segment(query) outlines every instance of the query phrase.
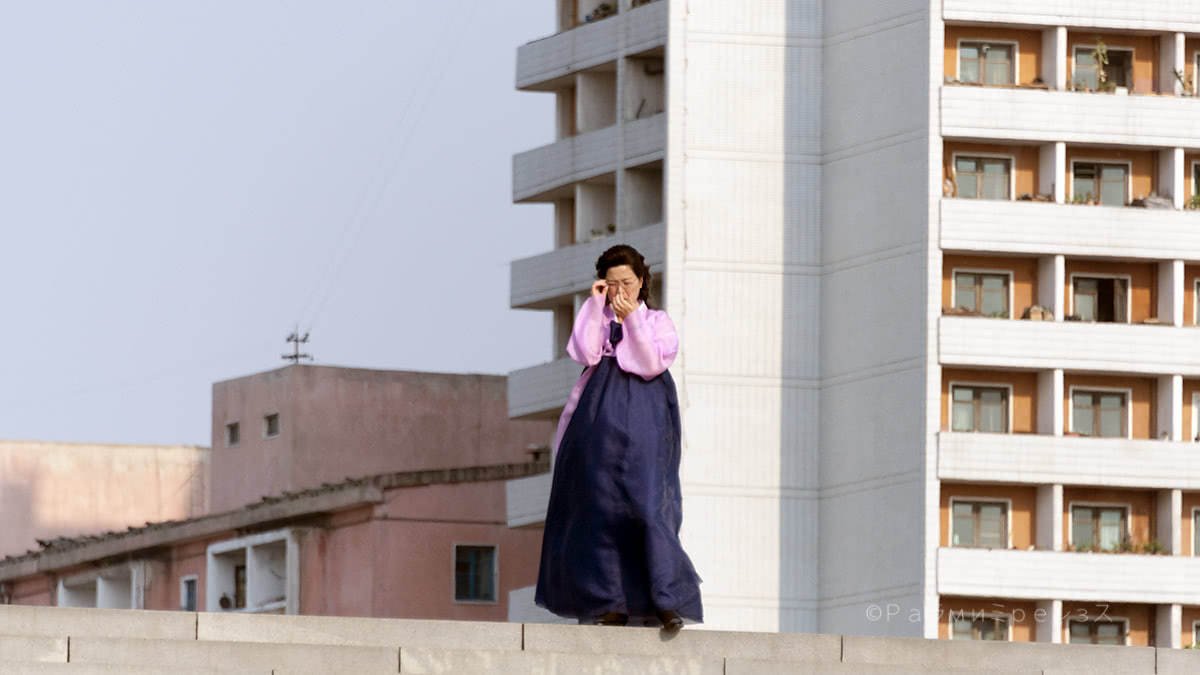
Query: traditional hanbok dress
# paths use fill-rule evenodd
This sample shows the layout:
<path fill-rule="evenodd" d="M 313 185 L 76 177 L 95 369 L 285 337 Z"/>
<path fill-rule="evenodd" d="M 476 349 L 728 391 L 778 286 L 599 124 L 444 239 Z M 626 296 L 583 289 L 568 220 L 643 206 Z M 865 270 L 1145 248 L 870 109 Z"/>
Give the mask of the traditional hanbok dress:
<path fill-rule="evenodd" d="M 703 621 L 699 578 L 678 537 L 682 519 L 679 467 L 681 447 L 679 410 L 675 385 L 668 370 L 678 351 L 678 337 L 667 313 L 640 305 L 619 324 L 605 302 L 589 296 L 577 316 L 567 350 L 571 358 L 585 366 L 560 417 L 555 443 L 556 454 L 551 494 L 546 518 L 535 602 L 558 615 L 589 621 L 611 612 L 627 614 L 634 625 L 657 622 L 657 610 L 673 610 L 686 620 Z"/>

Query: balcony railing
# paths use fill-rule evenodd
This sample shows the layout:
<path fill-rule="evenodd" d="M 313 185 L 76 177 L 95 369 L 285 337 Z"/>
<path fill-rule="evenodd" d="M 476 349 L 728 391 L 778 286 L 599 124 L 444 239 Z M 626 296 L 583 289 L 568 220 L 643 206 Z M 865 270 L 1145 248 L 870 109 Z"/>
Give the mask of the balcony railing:
<path fill-rule="evenodd" d="M 550 90 L 563 85 L 562 79 L 573 74 L 617 59 L 623 54 L 633 54 L 664 46 L 667 38 L 668 2 L 653 2 L 646 5 L 627 10 L 615 16 L 591 23 L 585 23 L 566 31 L 528 43 L 518 49 L 516 84 L 519 89 Z"/>
<path fill-rule="evenodd" d="M 946 250 L 1033 254 L 1062 254 L 1072 256 L 1097 256 L 1162 260 L 1181 259 L 1200 260 L 1200 212 L 1095 206 L 1079 206 L 1026 201 L 1001 201 L 947 198 L 941 201 L 940 247 Z"/>
<path fill-rule="evenodd" d="M 1072 437 L 1060 437 L 1049 435 L 941 432 L 938 436 L 938 476 L 940 480 L 982 481 L 1012 483 L 1077 485 L 1107 487 L 1199 490 L 1200 486 L 1200 444 L 1168 441 Z"/>
<path fill-rule="evenodd" d="M 1078 27 L 1092 29 L 1103 28 L 1158 31 L 1200 32 L 1200 6 L 1193 0 L 1133 0 L 1118 2 L 1097 2 L 1093 0 L 1006 0 L 1002 2 L 984 2 L 980 0 L 944 0 L 942 4 L 944 20 L 1006 24 Z"/>
<path fill-rule="evenodd" d="M 937 589 L 939 594 L 1020 599 L 1056 599 L 1073 601 L 1120 602 L 1194 605 L 1200 603 L 1200 558 L 1179 556 L 1106 553 L 1087 553 L 959 548 L 939 548 L 937 554 Z"/>
<path fill-rule="evenodd" d="M 1010 320 L 943 316 L 939 320 L 939 360 L 942 365 L 1035 369 L 1055 369 L 1151 375 L 1177 374 L 1187 376 L 1200 376 L 1200 330 L 1165 326 L 1059 321 Z"/>
<path fill-rule="evenodd" d="M 665 148 L 665 112 L 656 115 L 584 133 L 515 155 L 513 159 L 513 198 L 515 202 L 551 200 L 561 196 L 555 192 L 573 183 L 613 172 L 620 166 L 633 166 L 661 159 Z"/>

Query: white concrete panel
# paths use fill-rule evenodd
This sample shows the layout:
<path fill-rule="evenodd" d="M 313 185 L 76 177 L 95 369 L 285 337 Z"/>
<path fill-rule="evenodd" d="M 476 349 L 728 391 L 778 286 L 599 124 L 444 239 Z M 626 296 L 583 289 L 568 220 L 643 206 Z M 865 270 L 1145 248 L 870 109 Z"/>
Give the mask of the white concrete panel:
<path fill-rule="evenodd" d="M 990 201 L 963 199 L 942 199 L 941 204 L 941 247 L 946 250 L 1118 257 L 1123 258 L 1200 260 L 1200 213 L 1113 207 L 1069 205 L 1014 201 Z"/>
<path fill-rule="evenodd" d="M 520 527 L 544 522 L 552 484 L 552 472 L 507 481 L 505 485 L 507 523 L 508 527 Z"/>
<path fill-rule="evenodd" d="M 732 269 L 726 270 L 698 268 L 689 265 L 686 281 L 688 299 L 686 321 L 690 330 L 686 343 L 689 374 L 728 375 L 740 378 L 812 378 L 819 374 L 817 362 L 818 332 L 819 278 L 813 275 L 758 273 Z"/>
<path fill-rule="evenodd" d="M 1189 97 L 1153 96 L 1116 96 L 1111 94 L 947 85 L 942 88 L 942 132 L 944 136 L 974 139 L 1019 140 L 1033 142 L 1101 143 L 1148 147 L 1200 147 L 1200 101 Z"/>
<path fill-rule="evenodd" d="M 938 477 L 943 480 L 1069 485 L 1126 488 L 1173 488 L 1193 490 L 1200 489 L 1200 473 L 1194 469 L 1198 447 L 1195 443 L 1145 440 L 1063 437 L 1029 434 L 1002 434 L 941 432 L 938 436 Z"/>
<path fill-rule="evenodd" d="M 781 386 L 775 382 L 740 382 L 692 376 L 688 386 L 689 405 L 683 415 L 686 441 L 681 471 L 681 480 L 699 489 L 740 493 L 774 495 L 783 490 L 814 490 L 818 482 L 817 439 L 820 420 L 818 413 L 818 393 L 814 386 Z"/>
<path fill-rule="evenodd" d="M 1048 25 L 1061 25 L 1073 27 L 1154 30 L 1163 31 L 1200 32 L 1200 6 L 1192 0 L 1007 0 L 1003 2 L 982 2 L 978 0 L 943 0 L 943 12 L 946 21 L 961 21 Z"/>
<path fill-rule="evenodd" d="M 915 393 L 921 391 L 924 381 L 924 369 L 915 365 L 899 372 L 889 372 L 822 386 L 820 402 L 821 457 L 820 468 L 820 482 L 822 486 L 841 486 L 915 472 L 923 465 L 924 444 L 921 439 L 923 408 L 922 400 Z"/>
<path fill-rule="evenodd" d="M 1194 582 L 1200 575 L 1200 558 L 1182 556 L 981 549 L 969 548 L 939 548 L 937 552 L 938 592 L 942 594 L 1019 599 L 1058 599 L 1070 601 L 1200 604 L 1200 587 Z"/>
<path fill-rule="evenodd" d="M 1157 375 L 1178 374 L 1185 376 L 1200 376 L 1200 330 L 1154 325 L 1009 320 L 968 317 L 941 317 L 940 322 L 940 362 L 945 365 L 1013 367 L 1030 369 L 1061 368 L 1068 370 Z"/>
<path fill-rule="evenodd" d="M 514 418 L 535 415 L 556 417 L 563 406 L 572 388 L 582 372 L 582 366 L 568 358 L 563 358 L 551 362 L 511 372 L 508 377 L 507 386 L 507 397 L 510 417 Z"/>
<path fill-rule="evenodd" d="M 813 84 L 819 81 L 821 70 L 821 50 L 817 48 L 784 47 L 755 44 L 734 44 L 696 39 L 688 42 L 688 96 L 703 100 L 705 104 L 689 108 L 686 129 L 686 142 L 690 153 L 722 153 L 739 157 L 778 157 L 786 155 L 813 155 L 820 152 L 820 97 Z"/>
<path fill-rule="evenodd" d="M 905 589 L 906 594 L 920 587 L 924 574 L 923 536 L 924 512 L 924 481 L 922 475 L 902 475 L 840 487 L 823 489 L 821 498 L 820 559 L 822 604 L 833 599 L 874 601 L 891 590 Z"/>
<path fill-rule="evenodd" d="M 822 0 L 761 0 L 750 3 L 731 3 L 720 0 L 688 0 L 688 28 L 690 34 L 718 33 L 724 36 L 735 36 L 743 38 L 784 37 L 819 39 L 821 35 Z"/>
<path fill-rule="evenodd" d="M 823 22 L 826 39 L 845 39 L 846 34 L 872 34 L 893 25 L 925 20 L 930 10 L 930 0 L 889 0 L 881 3 L 876 0 L 827 0 L 824 4 Z"/>
<path fill-rule="evenodd" d="M 736 263 L 743 267 L 760 266 L 768 268 L 815 266 L 820 264 L 821 168 L 811 163 L 743 160 L 739 161 L 702 157 L 689 160 L 686 182 L 689 197 L 688 261 Z"/>
<path fill-rule="evenodd" d="M 820 632 L 862 636 L 921 637 L 924 615 L 922 595 L 909 592 L 897 592 L 886 588 L 875 591 L 868 591 L 861 596 L 846 600 L 822 601 L 821 608 Z M 854 664 L 847 672 L 864 672 L 862 664 Z"/>

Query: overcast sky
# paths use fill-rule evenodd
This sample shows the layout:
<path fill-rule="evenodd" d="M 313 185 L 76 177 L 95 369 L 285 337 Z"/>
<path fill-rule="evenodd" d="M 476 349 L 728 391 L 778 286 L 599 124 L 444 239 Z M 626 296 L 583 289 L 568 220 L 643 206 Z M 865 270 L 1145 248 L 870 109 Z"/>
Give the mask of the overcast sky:
<path fill-rule="evenodd" d="M 135 443 L 209 443 L 211 383 L 280 366 L 285 337 L 296 322 L 313 333 L 308 348 L 319 364 L 499 374 L 549 359 L 549 316 L 508 309 L 508 262 L 552 248 L 551 215 L 545 206 L 511 205 L 511 154 L 553 141 L 552 97 L 513 90 L 515 48 L 553 31 L 553 3 L 464 0 L 238 1 L 0 0 L 0 438 Z"/>

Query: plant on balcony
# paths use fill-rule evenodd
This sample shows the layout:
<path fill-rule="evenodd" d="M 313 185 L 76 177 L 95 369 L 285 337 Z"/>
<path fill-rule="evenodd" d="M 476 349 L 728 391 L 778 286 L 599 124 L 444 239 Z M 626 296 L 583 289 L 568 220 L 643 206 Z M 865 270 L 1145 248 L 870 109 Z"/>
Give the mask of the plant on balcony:
<path fill-rule="evenodd" d="M 618 13 L 616 6 L 612 3 L 604 2 L 596 6 L 593 11 L 585 16 L 584 21 L 589 23 L 613 16 Z"/>
<path fill-rule="evenodd" d="M 1193 77 L 1176 68 L 1173 72 L 1177 80 L 1181 86 L 1183 96 L 1195 96 L 1197 92 L 1195 86 Z"/>
<path fill-rule="evenodd" d="M 1189 210 L 1200 210 L 1200 193 L 1192 196 L 1190 200 L 1186 203 L 1185 208 Z"/>
<path fill-rule="evenodd" d="M 1040 305 L 1033 305 L 1023 310 L 1022 319 L 1031 320 L 1043 320 L 1048 321 L 1053 320 L 1054 316 L 1052 310 Z"/>
<path fill-rule="evenodd" d="M 1108 79 L 1106 68 L 1110 64 L 1107 49 L 1107 45 L 1097 37 L 1096 46 L 1091 55 L 1096 64 L 1097 68 L 1098 91 L 1109 93 L 1116 91 L 1116 85 Z"/>

